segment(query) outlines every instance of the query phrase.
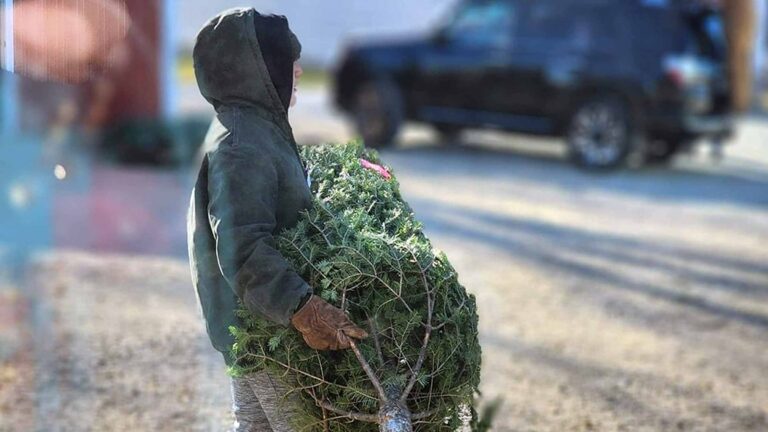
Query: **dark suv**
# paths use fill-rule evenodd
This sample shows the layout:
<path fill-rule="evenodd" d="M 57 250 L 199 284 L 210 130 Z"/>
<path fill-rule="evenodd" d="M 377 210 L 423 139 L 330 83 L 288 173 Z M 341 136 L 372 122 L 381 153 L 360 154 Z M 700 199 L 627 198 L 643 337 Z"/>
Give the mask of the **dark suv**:
<path fill-rule="evenodd" d="M 416 39 L 352 45 L 344 54 L 335 74 L 335 103 L 351 115 L 367 144 L 374 147 L 391 144 L 404 120 L 431 123 L 446 141 L 453 141 L 463 129 L 492 127 L 511 131 L 566 137 L 573 160 L 587 167 L 609 167 L 621 164 L 631 152 L 639 151 L 649 159 L 665 160 L 700 136 L 721 138 L 730 135 L 732 127 L 726 67 L 726 47 L 720 14 L 693 1 L 671 0 L 474 0 L 460 2 L 445 24 L 426 37 Z"/>

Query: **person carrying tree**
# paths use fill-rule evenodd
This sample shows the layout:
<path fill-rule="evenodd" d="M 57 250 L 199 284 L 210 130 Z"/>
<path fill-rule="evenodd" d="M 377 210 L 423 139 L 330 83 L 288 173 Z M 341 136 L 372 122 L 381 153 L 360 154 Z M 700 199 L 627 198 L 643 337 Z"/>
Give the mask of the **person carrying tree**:
<path fill-rule="evenodd" d="M 241 302 L 254 316 L 297 329 L 310 347 L 320 350 L 337 350 L 350 348 L 349 338 L 365 339 L 366 332 L 352 323 L 343 311 L 313 294 L 313 289 L 293 269 L 276 248 L 273 235 L 296 224 L 300 211 L 311 207 L 310 179 L 297 148 L 288 118 L 288 109 L 296 103 L 296 86 L 302 70 L 298 63 L 302 47 L 283 16 L 261 14 L 251 7 L 222 12 L 205 24 L 197 37 L 193 52 L 195 76 L 201 93 L 217 112 L 204 142 L 202 162 L 192 195 L 188 215 L 188 243 L 193 281 L 212 345 L 223 354 L 228 366 L 236 362 L 231 353 L 234 340 L 228 327 L 242 325 L 236 314 Z M 264 372 L 231 379 L 236 431 L 290 431 L 289 421 L 290 413 L 280 412 L 281 384 Z"/>

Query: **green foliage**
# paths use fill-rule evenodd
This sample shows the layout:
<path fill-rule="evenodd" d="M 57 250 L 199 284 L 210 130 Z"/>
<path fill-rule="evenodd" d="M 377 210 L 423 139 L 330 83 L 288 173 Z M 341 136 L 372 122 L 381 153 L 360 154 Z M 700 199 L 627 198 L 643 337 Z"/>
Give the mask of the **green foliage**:
<path fill-rule="evenodd" d="M 479 418 L 475 418 L 472 427 L 472 432 L 487 432 L 491 431 L 493 421 L 501 409 L 502 403 L 502 399 L 499 398 L 492 401 L 485 406 L 482 413 Z"/>
<path fill-rule="evenodd" d="M 353 321 L 372 334 L 357 345 L 385 388 L 403 392 L 419 359 L 429 318 L 429 298 L 433 303 L 432 329 L 423 364 L 406 402 L 412 413 L 434 413 L 414 425 L 416 431 L 455 431 L 469 415 L 474 426 L 479 423 L 472 403 L 479 384 L 481 352 L 478 340 L 476 301 L 459 283 L 456 272 L 443 253 L 434 249 L 402 196 L 396 178 L 386 180 L 377 173 L 359 165 L 360 156 L 379 164 L 378 155 L 358 142 L 348 144 L 304 147 L 303 157 L 312 171 L 314 207 L 303 214 L 296 226 L 276 237 L 278 248 L 305 280 L 326 300 L 344 309 Z M 380 403 L 377 392 L 352 351 L 318 352 L 308 347 L 297 331 L 272 324 L 240 310 L 246 326 L 232 330 L 237 342 L 233 348 L 238 363 L 231 369 L 234 374 L 250 373 L 265 368 L 286 381 L 301 397 L 301 414 L 295 419 L 297 430 L 307 431 L 360 432 L 379 430 L 377 425 L 344 418 L 320 408 L 316 401 L 328 402 L 340 410 L 376 414 Z"/>

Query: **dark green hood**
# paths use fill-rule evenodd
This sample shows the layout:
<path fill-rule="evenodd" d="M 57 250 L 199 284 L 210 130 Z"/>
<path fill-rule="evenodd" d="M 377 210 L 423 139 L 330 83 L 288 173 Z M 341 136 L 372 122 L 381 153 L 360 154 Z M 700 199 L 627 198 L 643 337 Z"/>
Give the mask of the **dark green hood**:
<path fill-rule="evenodd" d="M 287 105 L 286 96 L 290 99 L 291 88 L 285 89 L 285 80 L 292 80 L 292 62 L 299 57 L 301 47 L 295 35 L 290 31 L 285 17 L 276 15 L 262 15 L 252 8 L 238 8 L 223 12 L 209 21 L 198 34 L 193 53 L 195 75 L 202 95 L 219 111 L 223 105 L 257 107 L 262 111 L 287 122 Z M 277 60 L 281 60 L 280 77 L 269 75 L 278 73 L 273 69 Z M 274 59 L 275 55 L 284 55 L 285 59 Z M 280 93 L 272 81 L 279 82 Z M 268 51 L 273 58 L 263 58 Z M 260 25 L 258 37 L 256 25 Z M 269 39 L 260 41 L 261 36 Z"/>
<path fill-rule="evenodd" d="M 228 354 L 234 341 L 228 328 L 243 326 L 235 311 L 244 305 L 253 315 L 287 326 L 297 307 L 314 289 L 295 272 L 290 263 L 277 250 L 274 235 L 296 225 L 301 211 L 311 208 L 312 198 L 306 175 L 287 117 L 287 108 L 293 85 L 293 61 L 299 56 L 299 46 L 289 29 L 285 17 L 259 14 L 254 9 L 235 9 L 220 14 L 205 25 L 198 36 L 194 51 L 195 71 L 201 93 L 215 108 L 217 112 L 203 147 L 204 151 L 188 214 L 188 238 L 192 277 L 211 341 L 230 363 L 234 359 Z"/>

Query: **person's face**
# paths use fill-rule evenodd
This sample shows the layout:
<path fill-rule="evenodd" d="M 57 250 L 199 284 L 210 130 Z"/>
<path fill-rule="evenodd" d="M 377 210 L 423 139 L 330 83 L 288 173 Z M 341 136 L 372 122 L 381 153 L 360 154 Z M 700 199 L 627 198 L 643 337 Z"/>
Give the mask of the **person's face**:
<path fill-rule="evenodd" d="M 303 73 L 303 70 L 298 61 L 295 61 L 293 67 L 293 88 L 292 95 L 290 103 L 290 107 L 296 106 L 297 101 L 297 95 L 298 89 L 299 79 Z"/>

